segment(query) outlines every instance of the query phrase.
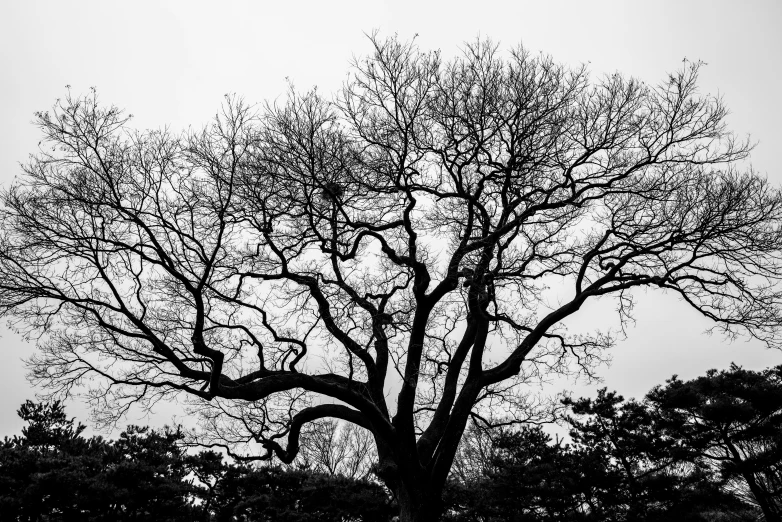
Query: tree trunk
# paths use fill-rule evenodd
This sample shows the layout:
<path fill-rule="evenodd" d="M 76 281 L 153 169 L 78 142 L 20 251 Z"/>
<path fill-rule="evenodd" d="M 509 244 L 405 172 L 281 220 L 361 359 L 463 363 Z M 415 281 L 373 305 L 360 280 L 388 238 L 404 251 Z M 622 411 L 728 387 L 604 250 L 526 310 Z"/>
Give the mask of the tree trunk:
<path fill-rule="evenodd" d="M 750 490 L 755 498 L 757 504 L 763 513 L 766 522 L 780 522 L 780 518 L 774 511 L 767 497 L 756 482 L 754 473 L 750 472 L 743 472 L 742 476 L 748 485 Z"/>
<path fill-rule="evenodd" d="M 745 464 L 739 451 L 731 441 L 726 439 L 725 442 L 737 466 L 742 469 L 741 474 L 748 486 L 763 514 L 766 522 L 781 522 L 780 518 L 773 508 L 766 495 L 757 483 L 753 471 L 745 469 Z"/>
<path fill-rule="evenodd" d="M 384 482 L 390 491 L 394 492 L 399 509 L 398 522 L 437 522 L 444 511 L 443 495 L 443 484 L 434 487 L 432 477 L 422 469 L 412 470 L 408 468 L 402 469 L 396 463 L 394 453 L 387 443 L 376 438 L 378 445 L 378 461 L 373 470 L 376 476 Z M 407 455 L 407 461 L 417 460 L 417 456 Z"/>
<path fill-rule="evenodd" d="M 774 511 L 767 497 L 758 485 L 752 472 L 744 472 L 742 475 L 749 487 L 758 505 L 763 513 L 766 522 L 780 522 L 780 518 Z"/>
<path fill-rule="evenodd" d="M 435 522 L 439 520 L 443 510 L 442 493 L 428 491 L 428 488 L 421 488 L 414 492 L 409 492 L 403 487 L 397 491 L 397 500 L 399 507 L 399 522 Z"/>

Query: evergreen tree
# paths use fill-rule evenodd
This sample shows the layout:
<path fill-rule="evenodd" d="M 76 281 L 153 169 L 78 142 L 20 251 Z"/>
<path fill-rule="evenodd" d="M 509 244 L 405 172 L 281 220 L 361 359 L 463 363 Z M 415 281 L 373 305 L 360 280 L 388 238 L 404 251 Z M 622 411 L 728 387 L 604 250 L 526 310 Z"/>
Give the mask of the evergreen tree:
<path fill-rule="evenodd" d="M 668 380 L 665 386 L 658 386 L 649 393 L 648 398 L 661 416 L 664 436 L 681 441 L 682 445 L 693 453 L 693 459 L 700 459 L 717 469 L 724 480 L 743 498 L 759 507 L 767 521 L 782 521 L 782 365 L 757 372 L 731 365 L 730 369 L 723 371 L 711 370 L 704 376 L 684 382 L 675 376 Z"/>

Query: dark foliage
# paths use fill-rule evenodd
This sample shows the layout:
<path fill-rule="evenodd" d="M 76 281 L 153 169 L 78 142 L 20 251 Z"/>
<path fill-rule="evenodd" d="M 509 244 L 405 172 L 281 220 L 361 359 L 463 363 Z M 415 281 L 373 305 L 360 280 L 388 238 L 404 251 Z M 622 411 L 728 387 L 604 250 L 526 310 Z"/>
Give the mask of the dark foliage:
<path fill-rule="evenodd" d="M 767 521 L 782 521 L 782 365 L 761 372 L 749 371 L 734 365 L 727 371 L 710 370 L 705 376 L 688 381 L 681 381 L 675 376 L 649 393 L 648 399 L 661 417 L 661 435 L 676 441 L 693 454 L 693 459 L 707 463 L 719 472 L 722 479 L 741 497 L 761 509 Z"/>
<path fill-rule="evenodd" d="M 782 496 L 779 487 L 782 464 L 782 366 L 755 373 L 732 365 L 728 371 L 709 371 L 705 376 L 685 382 L 675 377 L 652 390 L 644 400 L 627 400 L 602 388 L 596 397 L 562 401 L 569 410 L 570 443 L 553 439 L 539 425 L 493 431 L 481 474 L 450 481 L 444 491 L 444 520 L 452 522 L 625 522 L 776 521 Z M 181 447 L 183 432 L 130 426 L 115 440 L 83 437 L 85 426 L 66 416 L 61 402 L 37 404 L 28 400 L 18 411 L 26 423 L 21 436 L 6 439 L 0 447 L 0 511 L 4 521 L 115 521 L 292 522 L 330 521 L 387 522 L 397 510 L 396 500 L 376 482 L 317 472 L 226 463 L 222 455 L 210 450 L 188 455 Z"/>
<path fill-rule="evenodd" d="M 19 410 L 20 416 L 28 423 L 20 437 L 6 438 L 0 449 L 0 511 L 7 520 L 31 521 L 46 520 L 79 521 L 129 520 L 142 521 L 192 521 L 191 485 L 184 479 L 188 472 L 183 461 L 183 452 L 177 444 L 182 435 L 177 431 L 157 431 L 131 426 L 114 442 L 97 437 L 87 438 L 82 437 L 83 426 L 66 417 L 61 403 L 38 404 L 28 401 Z"/>
<path fill-rule="evenodd" d="M 581 463 L 574 461 L 575 455 L 558 441 L 552 445 L 551 438 L 537 426 L 514 431 L 501 431 L 494 441 L 494 457 L 485 477 L 472 483 L 450 485 L 446 499 L 453 520 L 531 521 L 568 520 L 578 513 L 584 485 L 581 474 Z"/>
<path fill-rule="evenodd" d="M 778 521 L 782 492 L 779 487 L 782 467 L 782 383 L 779 366 L 758 373 L 733 366 L 727 371 L 709 371 L 707 375 L 684 383 L 674 377 L 664 386 L 654 388 L 643 401 L 627 400 L 603 388 L 595 398 L 563 401 L 573 414 L 566 419 L 570 428 L 571 444 L 554 441 L 539 426 L 498 432 L 492 439 L 491 459 L 481 477 L 450 484 L 445 496 L 449 521 L 596 521 L 748 521 L 755 520 Z"/>
<path fill-rule="evenodd" d="M 383 488 L 376 484 L 342 477 L 299 471 L 287 471 L 274 467 L 253 469 L 232 467 L 215 492 L 216 521 L 223 522 L 238 520 L 273 522 L 349 521 L 384 522 L 390 519 L 394 509 Z"/>
<path fill-rule="evenodd" d="M 84 426 L 66 417 L 61 403 L 38 404 L 28 401 L 18 411 L 27 424 L 21 437 L 6 438 L 0 447 L 0 520 L 24 522 L 53 521 L 95 522 L 112 521 L 187 522 L 195 520 L 229 522 L 280 521 L 285 522 L 340 521 L 371 522 L 388 520 L 394 507 L 383 489 L 377 484 L 342 477 L 269 468 L 257 469 L 225 463 L 219 454 L 207 450 L 190 456 L 181 447 L 182 432 L 175 430 L 158 431 L 130 425 L 115 441 L 82 437 Z"/>

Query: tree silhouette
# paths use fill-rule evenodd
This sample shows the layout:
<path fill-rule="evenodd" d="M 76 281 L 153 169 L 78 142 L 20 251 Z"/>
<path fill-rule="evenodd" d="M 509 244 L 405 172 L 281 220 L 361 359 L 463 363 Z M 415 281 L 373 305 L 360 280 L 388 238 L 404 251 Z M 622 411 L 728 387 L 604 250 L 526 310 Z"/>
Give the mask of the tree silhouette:
<path fill-rule="evenodd" d="M 28 424 L 22 428 L 22 437 L 15 440 L 20 444 L 41 449 L 50 447 L 65 448 L 78 441 L 86 426 L 66 417 L 64 405 L 60 400 L 49 403 L 40 403 L 28 400 L 17 410 L 17 415 Z"/>
<path fill-rule="evenodd" d="M 733 364 L 728 371 L 710 370 L 707 375 L 688 381 L 682 381 L 675 376 L 649 393 L 648 397 L 663 417 L 661 434 L 678 441 L 690 451 L 715 467 L 743 499 L 759 507 L 768 522 L 782 521 L 782 365 L 759 372 L 746 370 Z"/>
<path fill-rule="evenodd" d="M 304 424 L 331 416 L 371 431 L 380 461 L 375 470 L 398 498 L 401 521 L 433 520 L 442 509 L 440 496 L 469 418 L 491 421 L 501 404 L 510 421 L 527 419 L 523 383 L 536 374 L 567 369 L 572 362 L 588 373 L 615 337 L 601 332 L 569 336 L 562 323 L 591 300 L 613 295 L 622 321 L 630 316 L 634 287 L 660 288 L 680 297 L 730 337 L 747 333 L 773 346 L 778 345 L 781 201 L 779 190 L 755 173 L 737 170 L 751 148 L 727 131 L 722 100 L 697 93 L 698 63 L 688 63 L 656 87 L 615 74 L 591 80 L 583 67 L 571 69 L 519 48 L 504 56 L 487 40 L 466 45 L 463 55 L 445 63 L 436 52 L 420 52 L 415 44 L 372 37 L 373 54 L 355 62 L 344 88 L 330 101 L 313 90 L 255 110 L 231 96 L 213 122 L 202 130 L 175 135 L 167 131 L 133 132 L 123 111 L 101 105 L 94 92 L 82 98 L 69 95 L 35 120 L 43 134 L 42 151 L 23 167 L 24 174 L 2 196 L 0 215 L 0 311 L 39 346 L 30 363 L 34 380 L 57 394 L 83 387 L 108 423 L 134 404 L 148 405 L 184 392 L 203 416 L 204 443 L 261 445 L 260 458 L 295 459 Z M 546 289 L 552 285 L 563 292 L 551 301 Z"/>
<path fill-rule="evenodd" d="M 28 400 L 18 411 L 27 424 L 21 436 L 6 439 L 0 446 L 0 519 L 18 522 L 63 521 L 85 522 L 144 521 L 176 522 L 197 520 L 227 522 L 242 521 L 297 522 L 331 520 L 363 522 L 387 522 L 394 506 L 383 488 L 378 483 L 310 471 L 293 471 L 273 467 L 257 468 L 225 462 L 222 455 L 212 451 L 187 454 L 182 444 L 183 435 L 180 430 L 153 430 L 147 427 L 130 426 L 114 441 L 98 437 L 86 438 L 82 435 L 84 426 L 66 417 L 62 403 L 36 403 Z"/>
<path fill-rule="evenodd" d="M 35 403 L 28 400 L 19 410 L 20 417 L 27 422 L 21 437 L 6 438 L 0 448 L 0 510 L 3 520 L 26 522 L 49 520 L 82 522 L 117 521 L 191 521 L 197 512 L 192 503 L 194 488 L 185 478 L 188 472 L 183 451 L 177 444 L 182 437 L 181 432 L 168 430 L 160 431 L 131 426 L 114 442 L 98 437 L 85 438 L 82 434 L 84 426 L 66 417 L 62 403 Z"/>
<path fill-rule="evenodd" d="M 692 449 L 681 439 L 664 435 L 660 430 L 660 419 L 647 401 L 626 400 L 615 393 L 602 388 L 594 399 L 564 400 L 574 414 L 568 418 L 572 443 L 569 452 L 578 479 L 573 482 L 581 487 L 570 494 L 582 493 L 579 506 L 588 506 L 589 520 L 613 521 L 630 520 L 644 521 L 687 520 L 712 520 L 720 514 L 734 520 L 755 520 L 755 514 L 735 496 L 724 490 L 723 483 L 691 456 Z"/>
<path fill-rule="evenodd" d="M 647 401 L 625 400 L 615 393 L 601 389 L 596 397 L 564 401 L 571 413 L 566 418 L 570 431 L 571 442 L 555 441 L 538 426 L 495 430 L 487 452 L 492 456 L 482 475 L 447 485 L 445 497 L 447 508 L 446 520 L 457 522 L 478 521 L 505 522 L 583 521 L 606 522 L 634 521 L 641 522 L 731 520 L 736 522 L 758 520 L 760 512 L 731 486 L 730 479 L 722 476 L 700 458 L 704 441 L 719 445 L 719 436 L 712 432 L 697 441 L 690 437 L 679 437 L 671 430 L 660 429 L 666 423 L 654 403 Z M 751 422 L 736 421 L 746 429 L 751 429 Z"/>
<path fill-rule="evenodd" d="M 538 426 L 512 431 L 502 431 L 494 438 L 495 452 L 491 467 L 487 470 L 485 478 L 469 485 L 473 493 L 465 495 L 461 499 L 478 498 L 470 510 L 477 515 L 482 515 L 498 521 L 513 520 L 548 521 L 584 520 L 582 512 L 587 485 L 583 478 L 582 463 L 573 460 L 578 457 L 559 441 L 552 444 L 551 438 Z"/>

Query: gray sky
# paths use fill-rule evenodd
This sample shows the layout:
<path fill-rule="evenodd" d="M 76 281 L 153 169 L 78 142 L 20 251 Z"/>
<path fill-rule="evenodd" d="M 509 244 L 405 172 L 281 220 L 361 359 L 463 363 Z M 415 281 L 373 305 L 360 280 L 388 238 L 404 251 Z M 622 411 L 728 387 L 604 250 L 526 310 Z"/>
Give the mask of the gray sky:
<path fill-rule="evenodd" d="M 417 34 L 422 49 L 440 48 L 446 56 L 456 54 L 464 41 L 487 35 L 507 48 L 522 42 L 528 49 L 552 55 L 556 61 L 574 66 L 586 61 L 595 75 L 619 71 L 653 84 L 661 81 L 686 58 L 708 62 L 701 75 L 702 91 L 722 94 L 731 112 L 728 125 L 739 134 L 749 134 L 757 144 L 751 165 L 779 185 L 782 175 L 774 158 L 782 141 L 782 104 L 778 98 L 782 81 L 782 1 L 764 1 L 527 1 L 355 1 L 223 2 L 187 1 L 134 2 L 5 0 L 0 7 L 0 185 L 7 186 L 19 171 L 18 164 L 36 149 L 39 136 L 30 123 L 34 111 L 48 109 L 69 83 L 78 95 L 95 85 L 103 102 L 117 104 L 135 115 L 133 125 L 144 128 L 201 126 L 217 111 L 225 93 L 234 92 L 253 102 L 272 100 L 285 92 L 287 76 L 302 90 L 317 84 L 322 92 L 332 92 L 345 77 L 349 58 L 370 51 L 365 33 L 375 29 L 407 39 Z M 782 352 L 770 351 L 753 342 L 727 344 L 718 336 L 702 335 L 709 323 L 671 296 L 651 292 L 639 295 L 635 327 L 613 352 L 614 365 L 601 371 L 605 386 L 636 397 L 675 373 L 684 378 L 694 377 L 713 367 L 724 368 L 732 361 L 754 370 L 782 363 Z M 0 436 L 17 433 L 21 425 L 14 412 L 24 400 L 36 392 L 25 382 L 23 362 L 35 348 L 0 326 Z M 597 303 L 574 325 L 584 327 L 609 308 Z M 70 412 L 84 419 L 84 409 L 74 402 L 69 405 Z M 575 393 L 592 393 L 595 387 L 580 385 Z M 169 408 L 154 420 L 168 419 Z M 136 416 L 128 422 L 146 422 Z"/>

